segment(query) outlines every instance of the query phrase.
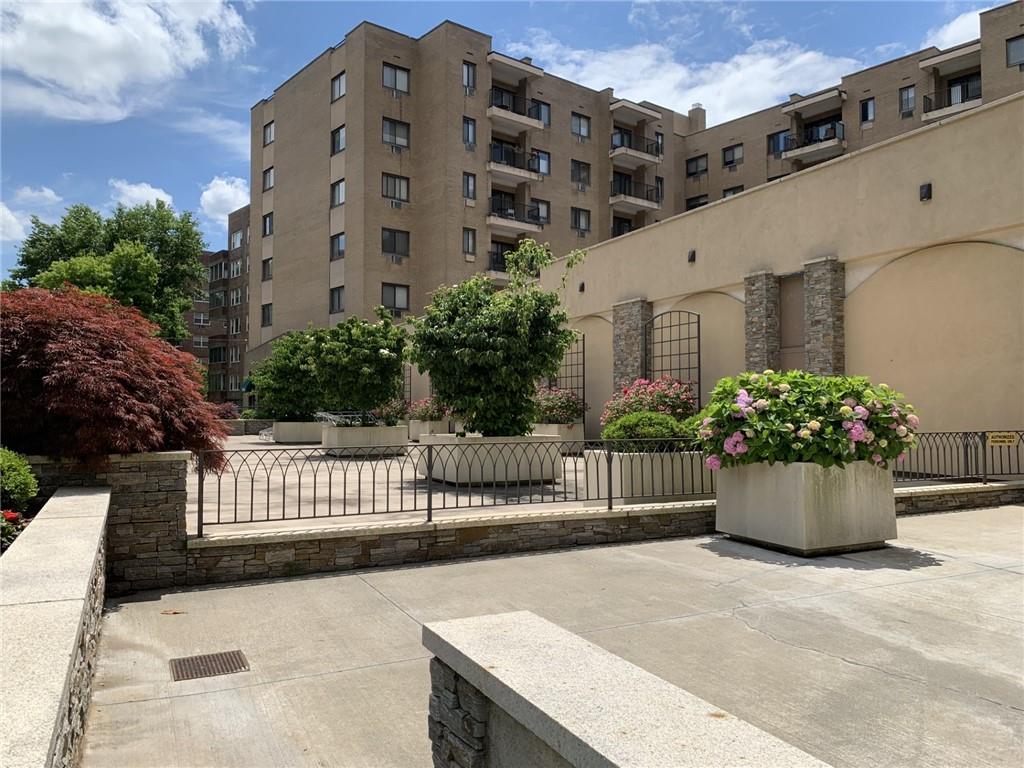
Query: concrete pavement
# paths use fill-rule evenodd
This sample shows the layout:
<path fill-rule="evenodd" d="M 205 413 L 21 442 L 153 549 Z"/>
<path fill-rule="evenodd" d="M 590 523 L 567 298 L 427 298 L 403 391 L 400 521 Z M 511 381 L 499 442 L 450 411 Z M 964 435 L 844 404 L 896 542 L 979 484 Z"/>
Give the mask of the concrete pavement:
<path fill-rule="evenodd" d="M 899 543 L 885 550 L 808 561 L 713 537 L 613 546 L 137 596 L 108 604 L 82 766 L 429 766 L 427 731 L 428 656 L 418 641 L 421 622 L 514 610 L 531 610 L 835 766 L 1020 766 L 1024 751 L 1024 507 L 1006 507 L 899 519 Z M 177 683 L 170 681 L 169 658 L 239 648 L 249 657 L 251 672 Z"/>

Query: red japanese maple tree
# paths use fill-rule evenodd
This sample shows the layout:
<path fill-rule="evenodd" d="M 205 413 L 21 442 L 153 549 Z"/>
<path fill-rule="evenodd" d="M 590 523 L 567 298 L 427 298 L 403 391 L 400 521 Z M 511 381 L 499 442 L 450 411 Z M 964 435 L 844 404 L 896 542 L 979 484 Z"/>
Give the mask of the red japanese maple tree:
<path fill-rule="evenodd" d="M 96 461 L 109 454 L 184 449 L 195 451 L 219 448 L 226 433 L 213 405 L 203 400 L 201 371 L 194 357 L 155 337 L 158 328 L 139 313 L 112 300 L 68 287 L 54 291 L 30 288 L 0 294 L 0 424 L 4 446 L 23 453 Z"/>

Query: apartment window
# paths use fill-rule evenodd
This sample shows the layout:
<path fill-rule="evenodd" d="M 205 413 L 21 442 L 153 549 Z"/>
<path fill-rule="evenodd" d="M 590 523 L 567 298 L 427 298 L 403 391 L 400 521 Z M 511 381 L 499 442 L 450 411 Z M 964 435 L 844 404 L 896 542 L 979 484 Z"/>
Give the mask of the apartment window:
<path fill-rule="evenodd" d="M 657 148 L 657 153 L 660 155 L 664 154 L 664 134 L 660 132 L 655 132 L 655 141 Z"/>
<path fill-rule="evenodd" d="M 383 86 L 392 90 L 404 93 L 409 93 L 409 78 L 410 74 L 409 70 L 386 63 L 383 63 Z"/>
<path fill-rule="evenodd" d="M 224 387 L 224 378 L 223 374 L 217 373 L 209 375 L 209 390 L 216 392 L 223 391 Z"/>
<path fill-rule="evenodd" d="M 464 172 L 463 175 L 462 191 L 464 199 L 476 200 L 476 175 L 472 173 Z"/>
<path fill-rule="evenodd" d="M 345 257 L 346 243 L 346 234 L 343 232 L 331 236 L 330 241 L 330 260 L 333 261 L 341 259 Z"/>
<path fill-rule="evenodd" d="M 396 316 L 409 309 L 409 285 L 382 283 L 382 305 L 389 310 Z"/>
<path fill-rule="evenodd" d="M 571 228 L 580 233 L 585 233 L 590 231 L 590 211 L 586 209 L 571 207 Z"/>
<path fill-rule="evenodd" d="M 242 304 L 242 299 L 241 288 L 233 288 L 229 293 L 229 300 L 230 306 L 238 306 Z"/>
<path fill-rule="evenodd" d="M 591 179 L 591 167 L 589 163 L 584 162 L 572 159 L 571 162 L 571 179 L 572 183 L 586 185 L 590 185 Z"/>
<path fill-rule="evenodd" d="M 240 347 L 236 346 L 231 346 L 229 350 L 229 363 L 239 363 L 241 355 L 240 354 Z"/>
<path fill-rule="evenodd" d="M 476 142 L 476 122 L 474 119 L 467 117 L 463 117 L 463 141 L 466 146 L 471 147 L 475 146 Z"/>
<path fill-rule="evenodd" d="M 274 166 L 263 170 L 263 192 L 272 189 L 274 185 Z"/>
<path fill-rule="evenodd" d="M 767 135 L 767 154 L 772 155 L 779 155 L 786 150 L 786 144 L 790 134 L 788 129 Z"/>
<path fill-rule="evenodd" d="M 476 64 L 464 61 L 462 65 L 462 76 L 464 89 L 467 95 L 474 95 L 476 87 Z"/>
<path fill-rule="evenodd" d="M 1007 40 L 1006 43 L 1006 51 L 1007 67 L 1024 65 L 1024 34 Z"/>
<path fill-rule="evenodd" d="M 384 118 L 383 121 L 383 143 L 391 145 L 406 148 L 410 146 L 410 124 L 405 122 Z"/>
<path fill-rule="evenodd" d="M 196 348 L 204 348 L 208 347 L 208 337 L 202 336 L 193 336 L 193 346 Z"/>
<path fill-rule="evenodd" d="M 345 178 L 338 181 L 331 184 L 330 191 L 330 203 L 331 207 L 336 207 L 345 203 Z"/>
<path fill-rule="evenodd" d="M 334 77 L 331 82 L 331 102 L 335 101 L 346 95 L 346 72 L 342 72 Z"/>
<path fill-rule="evenodd" d="M 536 159 L 539 173 L 543 175 L 550 175 L 551 160 L 550 155 L 547 151 L 539 150 L 534 150 L 533 153 Z"/>
<path fill-rule="evenodd" d="M 860 119 L 861 123 L 873 122 L 875 117 L 875 100 L 872 96 L 872 98 L 865 99 L 860 102 Z"/>
<path fill-rule="evenodd" d="M 210 309 L 223 307 L 225 302 L 225 295 L 223 291 L 219 291 L 210 293 Z"/>
<path fill-rule="evenodd" d="M 692 210 L 708 204 L 708 195 L 704 194 L 686 199 L 686 210 Z"/>
<path fill-rule="evenodd" d="M 230 249 L 234 250 L 242 246 L 242 230 L 237 230 L 232 232 L 230 238 Z"/>
<path fill-rule="evenodd" d="M 410 233 L 407 231 L 383 228 L 382 231 L 382 253 L 386 255 L 405 257 L 410 256 Z"/>
<path fill-rule="evenodd" d="M 382 196 L 385 198 L 405 202 L 409 202 L 409 178 L 385 173 L 382 176 Z"/>
<path fill-rule="evenodd" d="M 696 177 L 707 173 L 708 169 L 708 156 L 705 154 L 700 156 L 688 159 L 686 162 L 686 173 L 687 177 Z"/>
<path fill-rule="evenodd" d="M 271 327 L 273 320 L 273 307 L 272 303 L 261 304 L 261 327 Z M 232 320 L 238 320 L 238 318 L 232 318 Z"/>
<path fill-rule="evenodd" d="M 329 295 L 329 312 L 332 314 L 344 311 L 344 287 L 342 286 L 330 288 Z"/>
<path fill-rule="evenodd" d="M 914 113 L 916 102 L 916 89 L 913 85 L 900 88 L 899 93 L 899 106 L 901 117 L 911 117 Z"/>
<path fill-rule="evenodd" d="M 264 237 L 272 235 L 274 230 L 274 216 L 273 212 L 271 212 L 262 216 L 262 233 Z"/>
<path fill-rule="evenodd" d="M 743 163 L 743 144 L 738 144 L 722 149 L 723 167 L 732 167 Z"/>
<path fill-rule="evenodd" d="M 193 318 L 193 324 L 200 326 L 208 326 L 210 323 L 208 314 L 204 313 L 194 313 Z"/>
<path fill-rule="evenodd" d="M 664 198 L 664 178 L 656 175 L 655 180 L 655 189 L 656 193 L 657 201 L 661 202 Z"/>
<path fill-rule="evenodd" d="M 331 131 L 331 154 L 337 154 L 344 150 L 346 146 L 346 127 L 343 125 Z"/>
<path fill-rule="evenodd" d="M 271 280 L 273 276 L 272 257 L 261 260 L 261 281 L 266 281 Z"/>
<path fill-rule="evenodd" d="M 744 190 L 743 184 L 737 186 L 731 187 L 723 190 L 723 198 L 727 198 L 738 194 Z"/>
<path fill-rule="evenodd" d="M 463 253 L 469 255 L 476 254 L 476 230 L 471 228 L 463 228 L 463 234 L 462 238 L 463 242 Z"/>
<path fill-rule="evenodd" d="M 235 259 L 230 264 L 230 277 L 232 278 L 241 276 L 242 271 L 242 259 Z"/>
<path fill-rule="evenodd" d="M 225 347 L 211 347 L 209 351 L 209 363 L 221 363 L 225 362 Z"/>
<path fill-rule="evenodd" d="M 539 119 L 546 126 L 550 126 L 551 122 L 551 111 L 550 104 L 539 100 L 533 99 L 532 102 L 533 110 L 537 119 Z"/>
<path fill-rule="evenodd" d="M 271 121 L 263 126 L 263 145 L 266 146 L 274 142 L 275 138 L 275 121 Z"/>
<path fill-rule="evenodd" d="M 585 139 L 589 139 L 591 135 L 591 119 L 587 116 L 573 112 L 571 115 L 571 131 L 572 135 Z"/>
<path fill-rule="evenodd" d="M 229 335 L 236 335 L 240 334 L 241 330 L 241 318 L 236 316 L 229 319 Z M 263 307 L 272 307 L 268 304 Z"/>
<path fill-rule="evenodd" d="M 228 376 L 228 391 L 233 391 L 231 392 L 239 391 L 239 378 L 236 373 Z"/>
<path fill-rule="evenodd" d="M 531 204 L 537 207 L 538 222 L 545 224 L 550 224 L 550 201 L 533 198 L 531 200 Z"/>

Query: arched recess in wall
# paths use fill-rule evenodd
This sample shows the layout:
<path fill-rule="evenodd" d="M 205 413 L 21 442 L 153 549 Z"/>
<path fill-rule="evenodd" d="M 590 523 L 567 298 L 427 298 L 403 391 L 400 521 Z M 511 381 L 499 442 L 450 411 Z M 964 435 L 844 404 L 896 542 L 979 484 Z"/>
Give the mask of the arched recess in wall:
<path fill-rule="evenodd" d="M 850 292 L 846 300 L 846 370 L 851 374 L 868 376 L 902 391 L 918 409 L 925 431 L 1009 429 L 1024 426 L 1024 399 L 1020 394 L 1024 367 L 1024 250 L 1008 245 L 972 241 L 939 245 L 912 252 L 887 264 Z"/>
<path fill-rule="evenodd" d="M 613 341 L 612 324 L 610 320 L 599 315 L 592 315 L 572 320 L 571 327 L 586 335 L 585 382 L 586 398 L 590 408 L 585 417 L 585 435 L 589 438 L 597 438 L 600 433 L 600 416 L 605 402 L 611 397 L 613 384 Z"/>
<path fill-rule="evenodd" d="M 744 328 L 745 324 L 745 306 L 743 302 L 728 293 L 709 291 L 690 295 L 678 301 L 669 308 L 673 310 L 687 310 L 701 315 L 701 360 L 702 402 L 707 403 L 711 391 L 720 378 L 734 375 L 744 370 L 745 360 Z"/>

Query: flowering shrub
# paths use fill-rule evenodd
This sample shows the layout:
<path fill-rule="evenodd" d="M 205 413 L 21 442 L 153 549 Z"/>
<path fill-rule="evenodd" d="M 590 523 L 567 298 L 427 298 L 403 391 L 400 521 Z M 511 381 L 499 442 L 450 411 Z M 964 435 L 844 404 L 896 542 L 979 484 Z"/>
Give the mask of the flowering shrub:
<path fill-rule="evenodd" d="M 27 461 L 20 455 L 5 448 L 0 448 L 0 508 L 9 511 L 14 515 L 25 510 L 28 503 L 38 492 L 38 484 Z"/>
<path fill-rule="evenodd" d="M 601 425 L 605 426 L 627 414 L 639 412 L 656 412 L 666 414 L 682 422 L 696 412 L 696 399 L 693 393 L 691 384 L 665 376 L 653 381 L 638 379 L 614 395 L 606 404 L 600 420 Z"/>
<path fill-rule="evenodd" d="M 409 403 L 402 398 L 394 398 L 376 409 L 373 413 L 376 418 L 387 426 L 396 426 L 399 422 L 407 417 L 409 410 Z"/>
<path fill-rule="evenodd" d="M 19 512 L 9 509 L 2 510 L 2 518 L 0 518 L 0 553 L 6 551 L 11 545 L 27 524 L 27 522 Z"/>
<path fill-rule="evenodd" d="M 865 460 L 885 469 L 891 461 L 902 461 L 906 451 L 916 445 L 915 432 L 920 422 L 902 396 L 884 384 L 872 385 L 866 377 L 822 376 L 796 371 L 779 374 L 769 370 L 762 374 L 748 373 L 719 381 L 698 423 L 698 435 L 702 440 L 707 466 L 711 469 L 761 462 L 806 462 L 841 467 L 848 462 Z"/>
<path fill-rule="evenodd" d="M 536 413 L 536 422 L 544 424 L 573 424 L 582 419 L 588 407 L 584 402 L 574 391 L 555 387 L 538 386 L 535 397 Z"/>
<path fill-rule="evenodd" d="M 408 413 L 410 419 L 422 421 L 441 421 L 449 419 L 451 414 L 450 409 L 444 405 L 435 397 L 431 396 L 411 403 Z"/>

